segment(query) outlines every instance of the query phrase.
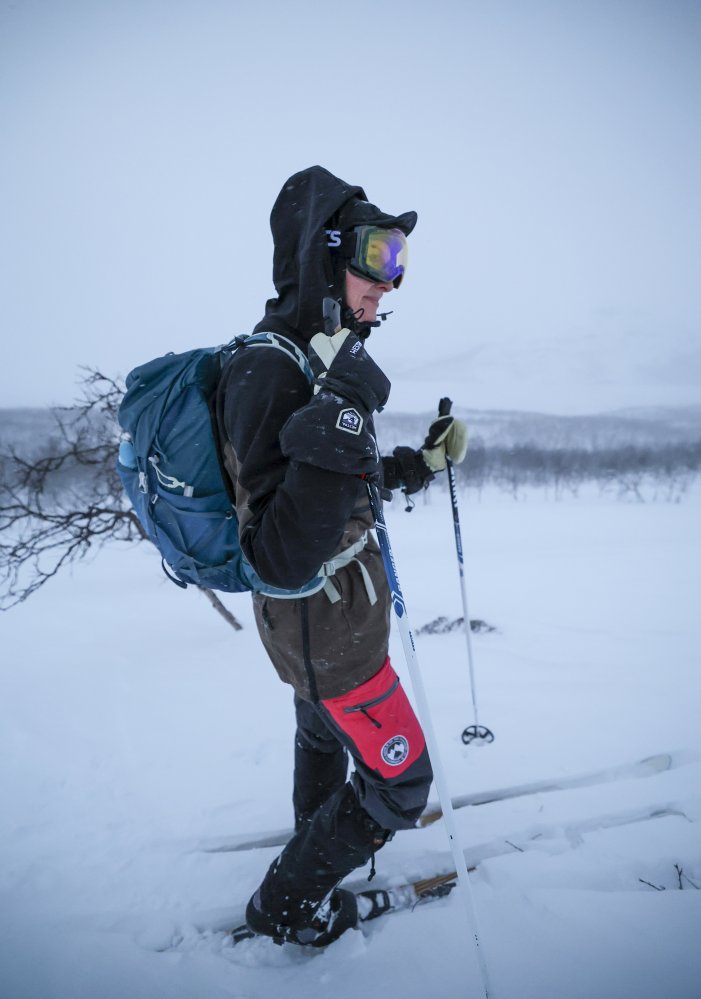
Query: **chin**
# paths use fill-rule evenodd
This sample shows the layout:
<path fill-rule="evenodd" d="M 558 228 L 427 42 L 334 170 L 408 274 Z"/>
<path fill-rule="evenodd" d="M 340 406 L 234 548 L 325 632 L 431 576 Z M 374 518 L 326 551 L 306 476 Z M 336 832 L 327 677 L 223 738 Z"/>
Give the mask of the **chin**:
<path fill-rule="evenodd" d="M 373 322 L 376 321 L 378 308 L 378 304 L 374 300 L 363 305 L 363 321 Z"/>

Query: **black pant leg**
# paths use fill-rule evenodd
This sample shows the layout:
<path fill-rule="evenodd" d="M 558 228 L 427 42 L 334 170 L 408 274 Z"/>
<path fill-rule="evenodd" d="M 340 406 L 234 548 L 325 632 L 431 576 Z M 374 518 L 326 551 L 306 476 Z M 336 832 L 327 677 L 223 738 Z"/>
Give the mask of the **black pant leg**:
<path fill-rule="evenodd" d="M 293 803 L 295 819 L 295 829 L 299 830 L 334 793 L 345 784 L 348 770 L 348 755 L 346 749 L 329 729 L 313 704 L 296 696 L 295 703 L 297 726 L 295 741 Z"/>

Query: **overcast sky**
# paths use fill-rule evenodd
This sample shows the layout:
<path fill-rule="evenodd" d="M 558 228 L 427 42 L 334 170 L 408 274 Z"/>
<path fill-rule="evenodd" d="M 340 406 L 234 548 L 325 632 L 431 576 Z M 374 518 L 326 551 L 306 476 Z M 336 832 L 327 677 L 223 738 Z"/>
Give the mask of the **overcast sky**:
<path fill-rule="evenodd" d="M 516 389 L 524 357 L 576 357 L 592 370 L 610 347 L 619 367 L 674 368 L 666 401 L 690 402 L 701 383 L 699 340 L 699 266 L 701 262 L 701 3 L 681 0 L 510 0 L 389 4 L 207 0 L 0 0 L 0 324 L 3 340 L 0 406 L 62 404 L 74 398 L 79 364 L 91 364 L 117 375 L 158 353 L 221 342 L 252 327 L 272 291 L 269 210 L 286 176 L 317 162 L 365 190 L 386 212 L 418 211 L 407 281 L 388 301 L 396 312 L 369 343 L 391 377 L 447 369 L 464 404 L 523 405 Z"/>

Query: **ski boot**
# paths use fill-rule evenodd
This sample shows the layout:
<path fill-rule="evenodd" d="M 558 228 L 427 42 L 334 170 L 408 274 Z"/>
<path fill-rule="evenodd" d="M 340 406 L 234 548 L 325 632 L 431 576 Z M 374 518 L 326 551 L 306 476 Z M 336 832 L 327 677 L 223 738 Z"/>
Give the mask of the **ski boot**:
<path fill-rule="evenodd" d="M 308 912 L 305 919 L 302 910 L 292 926 L 277 922 L 259 909 L 260 897 L 258 891 L 249 902 L 246 911 L 246 922 L 250 930 L 258 934 L 269 936 L 278 944 L 289 943 L 318 948 L 325 947 L 339 938 L 343 933 L 357 925 L 358 919 L 358 906 L 353 892 L 337 888 L 313 911 Z"/>
<path fill-rule="evenodd" d="M 367 863 L 388 839 L 390 832 L 381 828 L 361 806 L 351 785 L 347 784 L 335 792 L 298 831 L 270 867 L 257 891 L 248 903 L 246 921 L 251 931 L 280 940 L 320 947 L 325 946 L 358 922 L 358 908 L 355 895 L 337 886 L 353 870 Z"/>

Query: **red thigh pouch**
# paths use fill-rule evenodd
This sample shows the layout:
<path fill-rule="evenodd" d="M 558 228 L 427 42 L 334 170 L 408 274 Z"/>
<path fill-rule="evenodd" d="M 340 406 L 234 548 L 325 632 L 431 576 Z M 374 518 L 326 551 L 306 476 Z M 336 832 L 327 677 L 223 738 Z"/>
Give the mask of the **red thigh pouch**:
<path fill-rule="evenodd" d="M 425 747 L 425 739 L 417 718 L 388 657 L 379 672 L 363 684 L 343 696 L 320 701 L 335 723 L 351 741 L 364 764 L 370 769 L 389 779 L 399 776 L 419 758 Z"/>

